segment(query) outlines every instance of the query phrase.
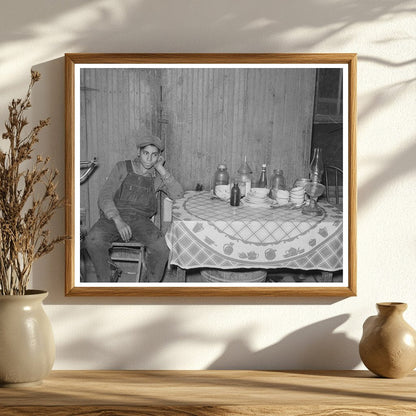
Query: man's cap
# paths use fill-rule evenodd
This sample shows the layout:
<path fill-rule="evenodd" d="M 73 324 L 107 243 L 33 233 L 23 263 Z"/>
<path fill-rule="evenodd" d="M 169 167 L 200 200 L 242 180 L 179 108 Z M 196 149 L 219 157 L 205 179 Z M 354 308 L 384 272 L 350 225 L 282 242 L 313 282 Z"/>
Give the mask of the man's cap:
<path fill-rule="evenodd" d="M 144 147 L 148 145 L 152 145 L 156 147 L 161 151 L 165 150 L 164 149 L 164 145 L 162 141 L 158 136 L 152 135 L 148 135 L 146 136 L 142 136 L 138 138 L 136 144 L 138 149 Z"/>

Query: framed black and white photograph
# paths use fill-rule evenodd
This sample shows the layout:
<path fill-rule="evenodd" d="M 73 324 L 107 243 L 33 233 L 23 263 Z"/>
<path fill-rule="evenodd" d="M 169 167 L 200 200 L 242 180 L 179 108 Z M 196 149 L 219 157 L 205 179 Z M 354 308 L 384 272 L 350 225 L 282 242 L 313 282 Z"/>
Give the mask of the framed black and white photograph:
<path fill-rule="evenodd" d="M 356 292 L 356 171 L 355 153 L 356 105 L 356 54 L 66 54 L 66 232 L 71 237 L 66 244 L 66 295 L 89 296 L 354 296 Z"/>

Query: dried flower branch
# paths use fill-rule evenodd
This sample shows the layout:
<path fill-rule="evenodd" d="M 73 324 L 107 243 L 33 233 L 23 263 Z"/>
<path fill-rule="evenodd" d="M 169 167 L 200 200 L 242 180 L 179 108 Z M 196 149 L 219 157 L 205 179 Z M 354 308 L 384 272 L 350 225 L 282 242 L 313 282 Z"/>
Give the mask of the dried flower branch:
<path fill-rule="evenodd" d="M 24 295 L 27 287 L 33 262 L 40 257 L 51 252 L 56 244 L 64 240 L 66 236 L 61 236 L 51 239 L 49 230 L 44 229 L 57 209 L 63 205 L 63 199 L 59 198 L 56 192 L 56 179 L 59 171 L 51 171 L 48 166 L 49 158 L 37 157 L 31 168 L 23 169 L 22 164 L 31 159 L 34 146 L 39 140 L 39 132 L 50 123 L 50 119 L 42 120 L 23 137 L 23 130 L 29 124 L 23 112 L 31 107 L 30 98 L 33 86 L 40 78 L 40 74 L 32 70 L 30 84 L 25 98 L 13 100 L 9 106 L 9 117 L 5 124 L 6 131 L 2 135 L 2 139 L 9 142 L 9 149 L 4 152 L 0 150 L 0 295 Z"/>

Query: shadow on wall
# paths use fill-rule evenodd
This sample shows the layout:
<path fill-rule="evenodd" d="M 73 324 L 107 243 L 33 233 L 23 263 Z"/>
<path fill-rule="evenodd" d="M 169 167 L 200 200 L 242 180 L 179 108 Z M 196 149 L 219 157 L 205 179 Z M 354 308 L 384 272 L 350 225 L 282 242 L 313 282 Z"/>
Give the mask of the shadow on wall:
<path fill-rule="evenodd" d="M 247 50 L 258 50 L 258 39 L 273 40 L 278 42 L 277 47 L 284 45 L 285 39 L 282 35 L 292 33 L 296 28 L 323 29 L 317 37 L 302 38 L 294 49 L 301 48 L 303 52 L 318 42 L 361 22 L 372 22 L 383 16 L 415 12 L 410 0 L 392 0 L 338 2 L 336 7 L 330 7 L 324 2 L 317 0 L 309 0 L 306 6 L 303 0 L 284 1 L 264 0 L 254 3 L 249 0 L 240 1 L 237 9 L 232 1 L 215 0 L 210 2 L 190 2 L 186 0 L 177 0 L 174 7 L 166 7 L 165 0 L 156 0 L 150 3 L 129 0 L 116 4 L 112 1 L 100 0 L 90 0 L 87 5 L 84 0 L 73 0 L 69 2 L 52 2 L 48 0 L 38 0 L 37 7 L 22 8 L 18 3 L 11 3 L 4 12 L 1 21 L 1 43 L 32 40 L 50 32 L 50 29 L 59 29 L 62 34 L 60 38 L 51 40 L 57 47 L 82 47 L 78 51 L 95 48 L 99 45 L 108 50 L 115 46 L 114 52 L 132 51 L 128 41 L 134 39 L 140 42 L 137 47 L 143 50 L 143 46 L 157 44 L 171 49 L 167 43 L 173 27 L 180 28 L 184 35 L 191 30 L 197 30 L 200 34 L 194 42 L 213 51 L 218 47 L 223 50 L 242 49 Z M 14 16 L 18 16 L 20 30 L 16 36 L 16 20 Z M 291 37 L 290 41 L 291 49 L 296 40 Z M 217 34 L 216 38 L 211 37 L 214 30 Z M 298 11 L 308 9 L 303 14 Z M 201 45 L 206 39 L 207 45 Z"/>
<path fill-rule="evenodd" d="M 244 332 L 244 336 L 225 335 L 224 339 L 209 332 L 197 329 L 190 329 L 181 315 L 174 316 L 168 313 L 153 319 L 146 319 L 146 324 L 134 327 L 123 327 L 123 321 L 118 322 L 116 331 L 112 331 L 109 337 L 108 332 L 113 326 L 112 318 L 105 319 L 109 328 L 103 328 L 102 324 L 103 316 L 99 314 L 91 314 L 89 319 L 73 319 L 83 313 L 82 308 L 73 315 L 60 310 L 55 318 L 60 322 L 60 327 L 71 333 L 71 341 L 66 343 L 64 336 L 57 336 L 57 349 L 61 365 L 76 362 L 82 369 L 148 369 L 165 367 L 180 366 L 184 360 L 188 369 L 196 362 L 201 366 L 201 355 L 205 349 L 208 357 L 212 354 L 212 345 L 226 345 L 224 352 L 204 369 L 253 369 L 264 370 L 351 369 L 358 365 L 360 361 L 357 342 L 349 338 L 343 332 L 335 333 L 336 329 L 349 319 L 350 314 L 342 314 L 310 325 L 295 331 L 278 342 L 266 348 L 256 351 L 249 348 L 251 330 L 247 327 L 238 329 L 240 333 Z M 185 347 L 188 351 L 186 357 L 180 353 Z M 176 361 L 171 358 L 177 354 Z M 196 343 L 199 348 L 192 348 Z M 194 355 L 189 351 L 196 351 Z"/>
<path fill-rule="evenodd" d="M 44 156 L 50 156 L 51 160 L 49 166 L 52 170 L 57 169 L 59 173 L 57 180 L 58 184 L 57 191 L 63 198 L 65 194 L 65 109 L 64 58 L 59 58 L 33 67 L 32 69 L 41 72 L 41 79 L 34 88 L 32 94 L 32 112 L 30 118 L 32 122 L 51 117 L 51 124 L 40 133 L 39 142 L 35 148 L 34 155 L 40 154 Z M 59 294 L 60 298 L 64 296 L 65 270 L 65 256 L 64 243 L 55 246 L 52 252 L 34 262 L 32 269 L 33 287 L 42 287 L 50 293 Z M 47 227 L 51 232 L 52 237 L 65 234 L 65 208 L 61 207 L 54 215 Z"/>
<path fill-rule="evenodd" d="M 291 333 L 275 344 L 258 351 L 251 350 L 246 339 L 240 338 L 229 342 L 221 356 L 209 365 L 208 369 L 277 369 L 281 370 L 290 369 L 316 370 L 353 368 L 360 363 L 358 351 L 358 343 L 352 339 L 348 338 L 344 333 L 335 333 L 336 328 L 348 320 L 350 315 L 342 314 L 310 325 Z"/>
<path fill-rule="evenodd" d="M 2 99 L 2 114 L 6 114 L 8 100 L 24 92 L 30 76 L 29 71 L 32 66 L 43 75 L 33 92 L 32 121 L 51 116 L 53 124 L 41 132 L 38 153 L 48 154 L 61 173 L 59 191 L 63 196 L 65 135 L 64 68 L 63 52 L 272 52 L 300 52 L 319 51 L 324 41 L 333 38 L 332 42 L 325 43 L 322 52 L 336 50 L 342 40 L 350 41 L 353 35 L 351 30 L 379 21 L 394 21 L 394 16 L 415 13 L 414 2 L 407 0 L 355 0 L 328 7 L 328 2 L 317 0 L 301 1 L 241 0 L 236 8 L 232 0 L 214 0 L 210 2 L 177 0 L 174 7 L 167 7 L 164 0 L 149 2 L 133 0 L 118 2 L 106 0 L 72 0 L 68 2 L 38 0 L 34 6 L 22 7 L 21 2 L 8 2 L 0 16 L 0 92 Z M 191 329 L 183 316 L 172 316 L 172 310 L 155 318 L 147 316 L 143 325 L 133 325 L 131 313 L 137 314 L 137 323 L 147 308 L 122 308 L 126 305 L 154 304 L 159 305 L 181 305 L 204 304 L 221 305 L 256 304 L 303 305 L 330 304 L 341 299 L 325 298 L 215 298 L 64 298 L 65 259 L 63 245 L 34 264 L 33 277 L 34 286 L 48 290 L 50 294 L 45 303 L 50 307 L 56 327 L 58 359 L 62 366 L 88 368 L 92 365 L 102 369 L 151 368 L 169 367 L 174 360 L 170 352 L 185 343 L 199 343 L 194 353 L 200 355 L 203 346 L 209 349 L 213 345 L 225 345 L 224 351 L 208 365 L 208 369 L 237 368 L 316 368 L 323 369 L 354 368 L 359 362 L 358 343 L 336 330 L 350 318 L 346 313 L 298 329 L 266 348 L 255 350 L 250 345 L 252 328 L 244 328 L 244 333 L 230 334 L 222 339 L 201 328 Z M 375 161 L 374 176 L 359 188 L 359 207 L 369 205 L 386 186 L 386 182 L 376 180 L 389 166 L 389 181 L 395 181 L 414 169 L 416 144 L 382 161 Z M 359 123 L 369 123 L 372 117 L 380 108 L 394 106 L 397 116 L 399 112 L 397 98 L 415 80 L 408 80 L 404 80 L 396 86 L 395 103 L 388 85 L 377 91 L 371 91 L 367 107 L 359 107 Z M 358 57 L 359 65 L 383 65 L 386 85 L 389 79 L 388 72 L 397 68 L 398 63 L 391 60 L 381 62 L 379 57 Z M 64 233 L 64 213 L 62 209 L 54 218 L 51 227 L 59 234 Z M 390 39 L 386 37 L 378 41 L 394 48 L 399 46 L 399 34 Z M 411 68 L 414 62 L 410 59 L 398 65 Z M 192 361 L 200 368 L 201 356 Z M 288 315 L 275 318 L 289 320 Z M 107 305 L 123 305 L 117 309 Z M 403 136 L 405 130 L 397 133 Z"/>
<path fill-rule="evenodd" d="M 271 41 L 275 50 L 306 51 L 319 47 L 319 42 L 361 22 L 372 22 L 384 17 L 414 12 L 408 0 L 382 0 L 376 3 L 366 1 L 343 2 L 332 8 L 316 0 L 308 1 L 310 13 L 298 13 L 299 7 L 305 4 L 300 0 L 295 0 L 289 3 L 264 0 L 259 3 L 242 1 L 237 8 L 229 6 L 228 2 L 218 1 L 216 6 L 202 2 L 190 3 L 184 0 L 179 0 L 173 10 L 165 8 L 161 0 L 149 3 L 130 1 L 114 6 L 114 2 L 96 0 L 86 3 L 81 0 L 75 0 L 70 3 L 41 0 L 36 8 L 20 8 L 18 4 L 10 4 L 0 19 L 0 51 L 10 43 L 43 42 L 49 56 L 62 56 L 63 51 L 74 52 L 132 52 L 133 39 L 139 39 L 133 50 L 144 52 L 156 52 L 177 51 L 187 52 L 258 51 L 259 39 L 266 45 Z M 54 164 L 60 172 L 58 192 L 64 195 L 64 147 L 65 140 L 64 57 L 34 65 L 42 75 L 42 79 L 33 92 L 33 121 L 51 116 L 53 124 L 43 131 L 37 150 L 43 154 L 49 154 Z M 45 302 L 53 303 L 101 303 L 96 300 L 64 298 L 65 257 L 62 245 L 44 258 L 34 264 L 34 286 L 46 288 L 53 296 Z M 413 170 L 416 157 L 416 145 L 412 145 L 395 156 L 391 156 L 376 168 L 374 176 L 359 187 L 359 207 L 367 206 L 390 182 L 377 180 L 389 165 L 389 181 L 394 181 Z M 369 105 L 359 111 L 359 123 L 371 118 L 372 114 L 382 106 L 391 105 L 391 94 L 387 87 L 373 93 Z M 41 53 L 34 48 L 23 56 L 19 48 L 15 47 L 15 56 L 0 55 L 0 65 L 15 60 L 22 67 L 29 67 L 39 60 Z M 363 56 L 361 62 L 392 67 L 406 67 L 414 64 L 413 58 L 399 63 L 377 57 Z M 52 227 L 61 235 L 64 231 L 64 209 L 53 218 Z M 397 90 L 396 99 L 415 79 L 408 79 L 393 85 Z M 311 29 L 311 37 L 290 36 L 296 28 Z M 185 36 L 189 30 L 198 30 L 201 35 L 180 43 L 181 35 Z M 13 80 L 7 77 L 7 84 L 0 84 L 0 93 L 13 89 Z M 21 29 L 17 38 L 15 31 L 14 7 Z M 174 37 L 166 37 L 167 33 L 174 27 L 182 28 Z M 173 303 L 169 300 L 154 299 L 145 303 Z M 51 36 L 58 27 L 65 36 L 55 37 Z M 388 38 L 380 39 L 380 43 L 395 42 Z M 175 48 L 165 41 L 170 38 L 174 40 Z M 29 69 L 26 79 L 18 82 L 25 85 L 29 78 Z M 194 16 L 187 20 L 185 10 Z M 212 37 L 213 28 L 218 36 Z M 296 15 L 296 27 L 292 24 Z M 178 51 L 177 44 L 184 45 Z M 255 301 L 245 299 L 246 304 Z M 162 25 L 169 20 L 170 26 Z M 107 298 L 102 303 L 109 303 Z"/>
<path fill-rule="evenodd" d="M 380 193 L 393 182 L 399 180 L 416 169 L 415 160 L 416 162 L 416 137 L 415 137 L 412 145 L 393 155 L 382 163 L 381 162 L 380 167 L 366 183 L 359 187 L 358 191 L 358 195 L 360 206 L 366 206 Z M 388 175 L 384 174 L 388 171 Z M 383 177 L 383 181 L 379 179 Z"/>
<path fill-rule="evenodd" d="M 6 89 L 19 84 L 16 72 L 39 61 L 40 56 L 59 56 L 64 52 L 181 52 L 218 52 L 222 51 L 247 52 L 265 52 L 259 49 L 259 44 L 268 45 L 273 51 L 288 52 L 304 52 L 318 47 L 321 42 L 339 34 L 351 27 L 414 11 L 411 0 L 390 0 L 337 2 L 336 6 L 329 7 L 327 3 L 317 0 L 309 0 L 306 6 L 303 0 L 282 1 L 262 0 L 255 2 L 245 0 L 238 2 L 238 7 L 231 1 L 216 0 L 209 2 L 177 0 L 174 7 L 167 7 L 165 0 L 157 0 L 150 2 L 131 0 L 116 2 L 105 0 L 72 0 L 68 2 L 52 2 L 48 0 L 38 0 L 35 7 L 21 7 L 18 2 L 10 2 L 0 18 L 0 68 L 10 73 L 6 84 L 0 84 L 0 97 Z M 301 29 L 309 31 L 308 36 L 297 36 Z M 189 33 L 199 33 L 199 36 L 189 36 Z M 176 29 L 173 36 L 172 29 Z"/>
<path fill-rule="evenodd" d="M 144 370 L 158 368 L 171 365 L 173 355 L 169 353 L 170 349 L 187 342 L 212 343 L 210 335 L 183 328 L 183 319 L 167 314 L 161 317 L 146 319 L 146 324 L 133 327 L 131 325 L 123 326 L 123 321 L 114 322 L 112 316 L 107 319 L 103 315 L 90 313 L 88 319 L 78 319 L 83 310 L 75 312 L 75 319 L 64 312 L 58 312 L 56 318 L 60 323 L 60 327 L 71 328 L 74 321 L 79 322 L 72 330 L 71 342 L 65 342 L 65 336 L 57 337 L 57 350 L 59 354 L 57 358 L 61 363 L 71 365 L 76 362 L 81 369 L 140 369 Z M 103 318 L 108 327 L 102 327 Z"/>

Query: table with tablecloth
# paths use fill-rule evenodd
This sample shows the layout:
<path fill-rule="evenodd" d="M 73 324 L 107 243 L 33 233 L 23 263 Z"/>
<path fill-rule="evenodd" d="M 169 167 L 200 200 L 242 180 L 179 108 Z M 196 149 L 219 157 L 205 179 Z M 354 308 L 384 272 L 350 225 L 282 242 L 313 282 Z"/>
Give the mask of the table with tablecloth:
<path fill-rule="evenodd" d="M 332 205 L 320 202 L 320 206 L 323 210 L 323 215 L 314 217 L 302 214 L 302 209 L 291 205 L 276 207 L 267 206 L 261 207 L 245 205 L 234 207 L 227 202 L 214 197 L 210 192 L 200 192 L 190 191 L 185 193 L 185 197 L 175 201 L 172 208 L 172 222 L 166 236 L 167 244 L 171 250 L 170 263 L 183 269 L 202 268 L 230 269 L 247 268 L 267 269 L 286 268 L 308 270 L 320 270 L 332 272 L 343 268 L 343 211 Z"/>

